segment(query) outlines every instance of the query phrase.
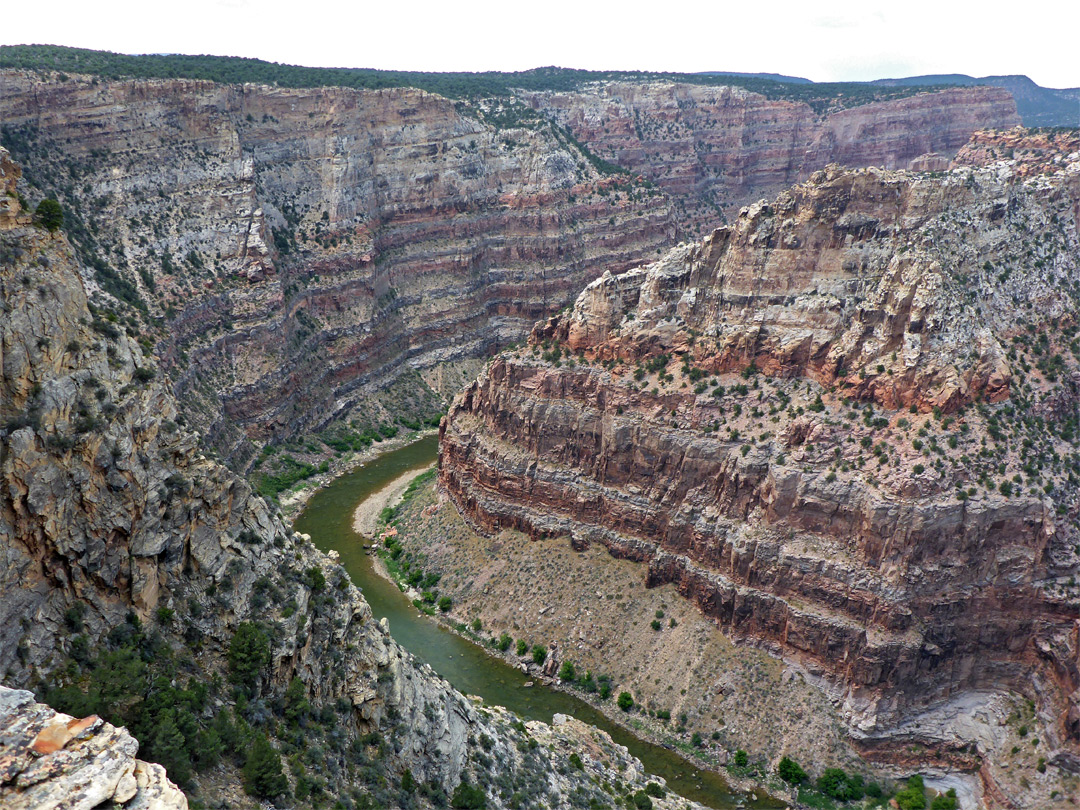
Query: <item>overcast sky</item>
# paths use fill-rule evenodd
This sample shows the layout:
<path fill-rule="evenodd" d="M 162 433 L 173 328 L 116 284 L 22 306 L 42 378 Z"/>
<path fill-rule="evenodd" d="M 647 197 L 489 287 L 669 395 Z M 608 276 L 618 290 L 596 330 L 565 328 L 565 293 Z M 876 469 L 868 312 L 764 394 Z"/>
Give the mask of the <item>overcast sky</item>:
<path fill-rule="evenodd" d="M 1053 87 L 1080 87 L 1080 2 L 1074 0 L 1007 5 L 1007 16 L 996 12 L 1002 5 L 948 0 L 895 0 L 889 3 L 742 0 L 738 3 L 656 0 L 649 2 L 566 0 L 475 2 L 292 0 L 52 0 L 44 4 L 18 0 L 6 3 L 0 22 L 0 44 L 48 43 L 132 53 L 200 53 L 254 57 L 291 64 L 435 71 L 517 70 L 546 65 L 594 69 L 775 72 L 823 81 L 860 80 L 931 73 L 1026 74 L 1040 84 Z"/>

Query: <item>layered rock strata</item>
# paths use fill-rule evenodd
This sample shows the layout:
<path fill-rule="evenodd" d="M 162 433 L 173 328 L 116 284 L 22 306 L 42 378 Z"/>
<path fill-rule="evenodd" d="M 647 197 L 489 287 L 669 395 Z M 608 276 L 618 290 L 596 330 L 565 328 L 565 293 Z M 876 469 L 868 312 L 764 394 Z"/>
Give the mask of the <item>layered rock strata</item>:
<path fill-rule="evenodd" d="M 463 698 L 430 674 L 411 679 L 414 663 L 373 619 L 357 590 L 343 586 L 332 605 L 322 605 L 313 586 L 297 573 L 314 567 L 335 583 L 345 574 L 286 528 L 240 478 L 197 452 L 197 437 L 175 425 L 176 405 L 136 342 L 87 310 L 87 294 L 71 247 L 63 236 L 23 225 L 0 232 L 0 299 L 5 310 L 0 329 L 0 586 L 0 675 L 8 685 L 26 686 L 64 660 L 74 642 L 67 610 L 78 604 L 81 630 L 91 643 L 103 638 L 132 612 L 148 626 L 160 625 L 157 609 L 166 607 L 212 661 L 223 662 L 230 640 L 242 621 L 264 619 L 264 610 L 254 597 L 257 581 L 265 578 L 291 594 L 296 606 L 285 618 L 272 651 L 268 689 L 280 688 L 298 676 L 316 701 L 348 697 L 360 726 L 378 726 L 391 706 L 406 717 L 429 701 L 441 707 L 439 715 L 413 719 L 419 735 L 411 753 L 418 774 L 459 774 L 470 711 Z M 356 651 L 346 660 L 323 651 L 347 647 Z"/>
<path fill-rule="evenodd" d="M 250 464 L 253 446 L 319 429 L 334 420 L 378 413 L 375 396 L 407 371 L 486 355 L 522 337 L 532 322 L 559 309 L 600 272 L 627 269 L 671 245 L 677 224 L 686 233 L 714 226 L 731 206 L 773 192 L 833 160 L 859 165 L 904 166 L 925 152 L 951 154 L 974 128 L 1015 124 L 1015 108 L 1006 92 L 992 88 L 949 90 L 819 115 L 805 104 L 771 100 L 743 90 L 666 84 L 614 84 L 567 94 L 523 94 L 522 98 L 568 129 L 597 153 L 655 182 L 664 192 L 630 177 L 602 177 L 569 137 L 541 120 L 518 120 L 494 103 L 458 104 L 419 90 L 286 89 L 180 80 L 116 81 L 9 70 L 0 72 L 0 115 L 7 144 L 34 167 L 34 182 L 78 213 L 69 228 L 91 272 L 93 295 L 115 296 L 165 319 L 150 336 L 190 419 L 236 467 Z"/>
<path fill-rule="evenodd" d="M 245 456 L 244 437 L 258 442 L 311 430 L 345 414 L 408 368 L 485 355 L 524 336 L 532 322 L 562 307 L 601 271 L 626 269 L 671 243 L 673 228 L 666 198 L 628 178 L 604 178 L 570 144 L 547 128 L 496 130 L 445 98 L 413 89 L 369 91 L 228 86 L 196 81 L 110 81 L 3 70 L 0 74 L 0 117 L 8 147 L 33 170 L 35 182 L 78 213 L 68 228 L 92 269 L 92 285 L 131 301 L 140 295 L 166 321 L 157 351 L 189 416 L 227 453 Z"/>
<path fill-rule="evenodd" d="M 1007 161 L 936 176 L 831 167 L 767 203 L 754 204 L 702 243 L 679 246 L 655 264 L 598 279 L 582 293 L 573 309 L 535 327 L 529 347 L 500 354 L 455 402 L 441 432 L 439 481 L 459 508 L 481 531 L 516 527 L 539 539 L 568 535 L 577 546 L 600 543 L 616 556 L 640 561 L 649 584 L 672 583 L 734 637 L 772 649 L 822 679 L 868 751 L 891 739 L 911 739 L 919 712 L 951 714 L 970 694 L 1001 689 L 1035 700 L 1049 742 L 1074 756 L 1080 741 L 1078 543 L 1078 344 L 1080 155 L 1034 176 Z M 955 728 L 936 737 L 952 750 L 975 741 Z"/>
<path fill-rule="evenodd" d="M 151 660 L 181 659 L 180 676 L 208 691 L 212 701 L 187 717 L 209 725 L 214 715 L 232 715 L 272 732 L 267 717 L 290 701 L 308 707 L 303 734 L 321 752 L 315 765 L 324 794 L 372 802 L 358 786 L 357 763 L 363 764 L 368 790 L 412 781 L 445 798 L 463 781 L 502 780 L 485 801 L 498 809 L 514 802 L 512 788 L 541 792 L 555 806 L 568 806 L 572 794 L 610 807 L 613 800 L 597 786 L 618 776 L 631 792 L 643 789 L 649 778 L 635 759 L 601 732 L 565 719 L 555 726 L 529 723 L 465 697 L 397 645 L 339 566 L 285 526 L 239 477 L 198 452 L 196 436 L 175 425 L 176 404 L 137 342 L 89 309 L 83 275 L 66 237 L 33 226 L 14 196 L 0 227 L 0 677 L 6 685 L 85 691 L 91 655 L 123 650 L 124 639 L 142 632 Z M 94 717 L 75 720 L 34 702 L 26 692 L 0 689 L 0 802 L 5 807 L 69 807 L 182 808 L 185 803 L 159 767 L 134 760 L 138 743 L 128 734 Z M 237 770 L 225 767 L 199 785 L 201 800 L 255 806 L 241 794 Z M 108 684 L 125 704 L 178 684 L 140 683 L 130 667 L 119 663 Z M 235 697 L 236 639 L 259 627 L 266 660 L 255 645 L 243 658 L 249 665 L 244 708 Z M 0 175 L 9 190 L 19 172 L 0 148 Z M 669 793 L 661 808 L 684 807 L 685 801 Z M 291 789 L 300 790 L 293 759 Z M 109 712 L 127 707 L 104 701 Z"/>
<path fill-rule="evenodd" d="M 1012 97 L 1004 89 L 988 87 L 955 88 L 819 114 L 808 104 L 766 97 L 740 88 L 664 83 L 617 83 L 599 85 L 574 92 L 539 92 L 525 95 L 534 107 L 552 115 L 599 155 L 652 180 L 673 197 L 683 233 L 707 232 L 718 223 L 720 211 L 735 214 L 739 206 L 773 194 L 833 162 L 852 167 L 909 168 L 914 160 L 930 153 L 945 160 L 963 146 L 975 129 L 1010 127 L 1020 123 Z"/>

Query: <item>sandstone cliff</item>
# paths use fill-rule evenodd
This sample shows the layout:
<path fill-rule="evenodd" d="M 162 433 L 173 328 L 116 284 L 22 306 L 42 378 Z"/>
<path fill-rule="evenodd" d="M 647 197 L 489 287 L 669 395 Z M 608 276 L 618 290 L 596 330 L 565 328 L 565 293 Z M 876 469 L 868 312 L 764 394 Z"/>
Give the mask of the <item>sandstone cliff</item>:
<path fill-rule="evenodd" d="M 270 758 L 289 755 L 285 790 L 300 800 L 346 795 L 358 808 L 399 804 L 398 791 L 424 790 L 422 806 L 442 801 L 464 780 L 488 786 L 488 807 L 544 800 L 567 807 L 571 796 L 587 795 L 606 807 L 614 800 L 596 786 L 618 774 L 632 793 L 649 780 L 637 762 L 603 733 L 574 722 L 522 724 L 516 717 L 466 698 L 396 644 L 342 569 L 285 526 L 240 478 L 197 452 L 195 435 L 175 425 L 176 404 L 136 342 L 89 305 L 79 265 L 65 236 L 35 227 L 11 196 L 18 170 L 0 148 L 6 215 L 0 222 L 0 616 L 0 677 L 7 686 L 30 686 L 70 705 L 91 705 L 142 726 L 142 745 L 185 775 L 169 774 L 206 800 L 253 805 L 240 791 L 238 769 L 253 742 L 271 736 Z M 184 802 L 158 768 L 133 760 L 138 744 L 129 734 L 99 720 L 69 721 L 17 691 L 0 692 L 0 798 L 5 807 L 38 806 L 63 798 L 63 806 L 92 807 L 108 800 L 128 808 L 182 807 Z M 567 765 L 571 753 L 581 757 L 582 769 Z M 684 805 L 670 793 L 661 806 Z"/>
<path fill-rule="evenodd" d="M 0 113 L 6 145 L 31 169 L 35 183 L 77 213 L 68 229 L 92 271 L 91 285 L 137 306 L 140 297 L 165 324 L 150 336 L 190 420 L 242 466 L 250 459 L 246 438 L 258 443 L 313 430 L 358 411 L 366 419 L 372 396 L 410 369 L 484 355 L 524 336 L 532 323 L 565 305 L 600 271 L 627 269 L 670 243 L 674 229 L 665 197 L 626 178 L 601 177 L 574 146 L 547 128 L 496 128 L 477 119 L 480 112 L 418 90 L 285 89 L 191 81 L 116 81 L 5 71 L 0 72 Z"/>
<path fill-rule="evenodd" d="M 599 279 L 584 290 L 573 309 L 535 327 L 530 347 L 501 354 L 455 402 L 441 432 L 440 481 L 462 512 L 480 529 L 520 528 L 538 539 L 567 536 L 579 547 L 598 542 L 614 555 L 643 563 L 648 584 L 671 583 L 735 637 L 769 648 L 821 679 L 848 717 L 850 732 L 869 754 L 894 756 L 890 743 L 907 738 L 952 751 L 975 742 L 989 761 L 994 745 L 955 721 L 970 695 L 998 690 L 1023 694 L 1036 702 L 1045 736 L 1067 764 L 1080 742 L 1078 478 L 1077 429 L 1080 154 L 1074 153 L 1043 173 L 1032 173 L 1007 160 L 942 176 L 830 167 L 770 202 L 752 205 L 702 243 L 679 246 L 655 264 Z M 1001 770 L 983 778 L 1010 780 Z"/>
<path fill-rule="evenodd" d="M 117 80 L 0 70 L 0 118 L 5 142 L 32 170 L 36 193 L 55 193 L 75 214 L 68 228 L 88 269 L 92 296 L 129 307 L 173 382 L 186 418 L 237 468 L 250 468 L 255 447 L 340 424 L 429 418 L 442 405 L 414 370 L 439 387 L 433 368 L 488 355 L 524 336 L 532 322 L 565 306 L 592 278 L 639 264 L 673 243 L 675 231 L 707 233 L 732 206 L 772 193 L 830 162 L 901 167 L 929 152 L 946 161 L 975 128 L 1016 123 L 1015 107 L 1007 93 L 990 87 L 949 90 L 818 115 L 806 104 L 774 100 L 739 89 L 666 84 L 609 84 L 572 93 L 539 93 L 486 102 L 455 102 L 418 90 L 289 89 L 180 80 Z M 566 130 L 604 158 L 640 175 L 601 175 Z"/>
<path fill-rule="evenodd" d="M 950 156 L 966 143 L 973 130 L 1019 124 L 1015 103 L 1007 91 L 988 87 L 955 88 L 819 114 L 805 103 L 771 98 L 739 88 L 666 83 L 617 83 L 596 85 L 577 92 L 537 92 L 526 96 L 536 108 L 548 112 L 602 157 L 651 179 L 672 196 L 683 233 L 707 232 L 718 223 L 720 212 L 735 213 L 740 205 L 774 193 L 834 162 L 853 167 L 908 168 L 914 160 L 928 153 Z"/>

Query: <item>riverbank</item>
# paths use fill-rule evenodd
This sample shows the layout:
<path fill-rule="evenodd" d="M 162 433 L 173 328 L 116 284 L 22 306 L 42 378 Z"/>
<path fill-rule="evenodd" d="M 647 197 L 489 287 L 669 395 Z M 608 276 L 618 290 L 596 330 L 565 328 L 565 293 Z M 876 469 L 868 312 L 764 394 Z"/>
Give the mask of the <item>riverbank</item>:
<path fill-rule="evenodd" d="M 384 509 L 394 507 L 401 503 L 403 497 L 411 482 L 424 473 L 434 468 L 434 463 L 423 468 L 405 473 L 361 502 L 354 511 L 352 524 L 353 530 L 365 538 L 374 539 L 380 527 L 380 517 Z"/>
<path fill-rule="evenodd" d="M 327 472 L 317 474 L 297 485 L 294 489 L 280 495 L 278 502 L 278 506 L 284 518 L 290 522 L 300 513 L 314 494 L 339 478 L 373 461 L 386 453 L 397 450 L 431 436 L 438 435 L 438 428 L 431 428 L 399 435 L 371 445 L 362 451 L 357 452 L 353 451 L 338 459 L 332 461 Z"/>
<path fill-rule="evenodd" d="M 486 655 L 525 673 L 532 682 L 567 695 L 588 705 L 612 723 L 643 743 L 664 748 L 681 758 L 687 768 L 692 769 L 692 778 L 700 780 L 703 772 L 722 777 L 732 790 L 747 794 L 752 802 L 780 799 L 794 806 L 798 804 L 785 785 L 766 771 L 758 772 L 755 765 L 740 767 L 727 765 L 726 752 L 692 747 L 684 741 L 645 724 L 637 717 L 616 708 L 614 696 L 608 701 L 600 700 L 598 696 L 570 687 L 554 674 L 555 670 L 537 665 L 527 656 L 518 656 L 509 650 L 501 651 L 493 643 L 493 639 L 474 631 L 468 622 L 468 618 L 455 609 L 444 613 L 419 602 L 420 593 L 406 583 L 397 565 L 388 566 L 388 549 L 377 545 L 373 550 L 370 571 L 408 596 L 423 620 L 430 619 L 449 632 L 471 643 Z M 408 472 L 375 494 L 380 496 L 378 507 L 374 504 L 368 509 L 356 508 L 356 527 L 362 510 L 365 517 L 373 517 L 375 532 L 386 525 L 379 520 L 386 505 L 398 506 L 402 502 L 391 497 L 403 495 L 415 479 L 423 474 L 423 470 Z M 418 493 L 430 494 L 434 483 L 424 485 Z M 372 538 L 373 532 L 364 536 Z"/>

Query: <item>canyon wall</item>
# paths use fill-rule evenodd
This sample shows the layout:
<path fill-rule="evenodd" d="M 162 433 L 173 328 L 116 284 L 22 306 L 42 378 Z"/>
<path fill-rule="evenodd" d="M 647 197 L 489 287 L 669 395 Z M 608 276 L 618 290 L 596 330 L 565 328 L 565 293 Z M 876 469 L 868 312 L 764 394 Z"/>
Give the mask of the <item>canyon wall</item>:
<path fill-rule="evenodd" d="M 134 810 L 182 810 L 187 803 L 170 778 L 210 806 L 265 807 L 240 789 L 255 779 L 245 764 L 262 745 L 262 772 L 278 770 L 281 786 L 253 790 L 262 799 L 349 801 L 358 807 L 447 806 L 450 793 L 467 780 L 489 808 L 517 807 L 537 799 L 568 808 L 572 799 L 612 808 L 616 799 L 598 786 L 618 779 L 628 799 L 650 780 L 640 764 L 604 733 L 560 715 L 550 724 L 530 722 L 461 694 L 395 643 L 341 566 L 285 527 L 243 480 L 197 451 L 197 435 L 176 425 L 177 404 L 138 343 L 89 307 L 84 271 L 65 235 L 37 226 L 18 200 L 19 169 L 0 148 L 0 595 L 0 805 L 13 808 L 118 806 Z M 61 714 L 12 686 L 31 688 L 72 706 L 95 706 L 96 712 Z M 139 740 L 98 713 L 141 724 L 144 736 Z M 697 806 L 669 792 L 655 803 L 663 810 Z"/>
<path fill-rule="evenodd" d="M 55 194 L 74 213 L 67 227 L 87 267 L 92 295 L 122 301 L 159 357 L 189 420 L 234 467 L 249 467 L 257 446 L 356 419 L 361 423 L 430 416 L 433 401 L 414 371 L 486 356 L 523 337 L 533 322 L 569 304 L 584 285 L 605 271 L 619 272 L 653 257 L 681 232 L 708 232 L 732 206 L 778 189 L 830 162 L 903 166 L 926 152 L 952 153 L 975 128 L 1015 123 L 1015 107 L 1007 93 L 990 87 L 949 90 L 818 115 L 806 104 L 772 100 L 740 89 L 661 84 L 613 84 L 571 93 L 521 93 L 517 99 L 456 102 L 412 88 L 367 91 L 332 88 L 293 89 L 184 80 L 117 80 L 0 70 L 0 118 L 4 143 L 31 168 L 34 194 Z M 601 174 L 567 130 L 588 147 L 631 173 Z M 405 405 L 380 405 L 377 394 L 399 379 L 410 393 Z M 516 115 L 524 101 L 543 113 L 537 120 Z"/>
<path fill-rule="evenodd" d="M 410 765 L 433 778 L 457 779 L 465 759 L 463 743 L 472 712 L 463 698 L 430 674 L 409 680 L 415 662 L 391 640 L 342 571 L 282 524 L 240 478 L 198 452 L 196 434 L 177 427 L 175 402 L 136 342 L 91 312 L 73 249 L 63 236 L 30 226 L 25 215 L 0 232 L 0 305 L 0 493 L 0 678 L 9 686 L 38 686 L 38 678 L 54 673 L 78 646 L 113 643 L 112 631 L 135 622 L 158 631 L 179 648 L 199 649 L 202 678 L 222 670 L 231 640 L 242 622 L 267 621 L 277 624 L 263 686 L 272 695 L 298 677 L 313 701 L 347 700 L 359 729 L 384 724 L 388 710 L 408 717 L 428 700 L 441 707 L 438 717 L 412 718 L 419 735 Z M 272 587 L 289 596 L 291 611 L 255 597 Z M 338 588 L 334 600 L 321 599 L 312 569 Z M 348 658 L 328 651 L 348 647 L 356 652 Z M 11 165 L 0 151 L 0 164 Z"/>
<path fill-rule="evenodd" d="M 771 195 L 833 162 L 853 167 L 908 168 L 914 159 L 933 153 L 945 164 L 977 129 L 1011 127 L 1020 123 L 1012 97 L 1004 89 L 987 87 L 956 88 L 818 113 L 806 103 L 770 98 L 739 88 L 666 83 L 616 83 L 590 86 L 576 92 L 539 92 L 525 95 L 534 107 L 551 115 L 600 156 L 648 178 L 672 196 L 684 234 L 707 233 L 721 221 L 721 213 L 734 214 L 740 205 Z"/>
<path fill-rule="evenodd" d="M 496 130 L 442 97 L 412 89 L 359 91 L 331 88 L 297 90 L 191 81 L 112 81 L 0 71 L 0 116 L 5 140 L 41 189 L 57 194 L 78 216 L 67 227 L 92 269 L 92 284 L 133 303 L 140 297 L 164 323 L 152 339 L 189 417 L 230 457 L 247 458 L 246 438 L 258 442 L 311 430 L 358 410 L 366 395 L 385 386 L 405 370 L 485 354 L 522 337 L 533 322 L 565 305 L 600 271 L 625 269 L 670 243 L 674 230 L 665 196 L 628 178 L 600 176 L 576 149 L 547 129 Z"/>
<path fill-rule="evenodd" d="M 1074 759 L 1080 739 L 1080 595 L 1074 578 L 1080 563 L 1077 303 L 1080 298 L 1080 152 L 1059 152 L 1044 172 L 1030 173 L 1015 161 L 979 161 L 939 176 L 831 167 L 769 202 L 756 203 L 700 243 L 684 244 L 651 265 L 597 279 L 580 295 L 573 309 L 536 326 L 528 346 L 500 354 L 455 401 L 440 433 L 440 483 L 464 515 L 483 532 L 517 527 L 542 542 L 566 536 L 577 548 L 598 542 L 616 556 L 641 562 L 648 585 L 671 583 L 735 638 L 766 647 L 820 678 L 841 705 L 851 733 L 868 750 L 911 733 L 910 718 L 962 705 L 966 695 L 995 690 L 1019 692 L 1036 701 L 1047 738 Z M 961 732 L 949 732 L 947 747 L 974 743 Z"/>

